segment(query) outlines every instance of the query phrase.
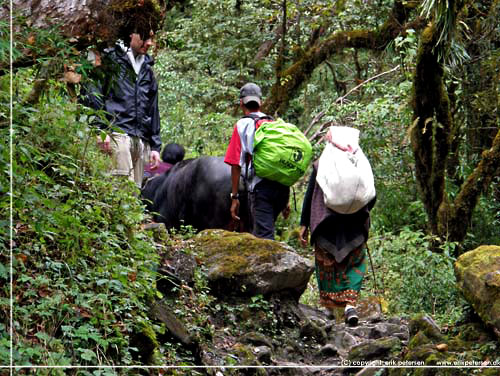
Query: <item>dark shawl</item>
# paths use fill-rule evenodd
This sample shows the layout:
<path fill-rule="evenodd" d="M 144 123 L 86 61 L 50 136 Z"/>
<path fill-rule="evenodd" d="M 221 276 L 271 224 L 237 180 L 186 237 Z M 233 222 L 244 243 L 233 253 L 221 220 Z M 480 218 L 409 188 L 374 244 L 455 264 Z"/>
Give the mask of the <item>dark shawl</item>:
<path fill-rule="evenodd" d="M 352 214 L 343 214 L 337 213 L 326 207 L 324 203 L 323 192 L 316 181 L 317 169 L 318 162 L 313 163 L 313 171 L 310 177 L 307 190 L 304 199 L 300 224 L 310 228 L 311 236 L 310 238 L 311 244 L 316 245 L 327 251 L 335 257 L 336 262 L 340 263 L 353 250 L 357 248 L 367 241 L 370 224 L 370 219 L 369 212 L 375 204 L 376 197 L 369 203 L 357 212 Z"/>

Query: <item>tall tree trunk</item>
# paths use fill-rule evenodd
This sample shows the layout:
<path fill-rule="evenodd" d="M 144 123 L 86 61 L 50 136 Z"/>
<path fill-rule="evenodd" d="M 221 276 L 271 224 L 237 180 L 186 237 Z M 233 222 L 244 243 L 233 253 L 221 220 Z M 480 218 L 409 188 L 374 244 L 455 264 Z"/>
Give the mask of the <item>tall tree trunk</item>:
<path fill-rule="evenodd" d="M 438 226 L 438 211 L 441 205 L 446 202 L 445 197 L 445 168 L 450 145 L 451 116 L 449 102 L 443 78 L 443 67 L 438 60 L 437 51 L 435 47 L 439 37 L 439 32 L 433 24 L 426 27 L 422 33 L 421 43 L 417 59 L 416 71 L 414 81 L 414 96 L 412 104 L 414 111 L 414 123 L 412 127 L 411 138 L 413 151 L 416 163 L 416 174 L 418 186 L 422 195 L 429 222 L 430 230 L 435 234 L 439 233 Z"/>

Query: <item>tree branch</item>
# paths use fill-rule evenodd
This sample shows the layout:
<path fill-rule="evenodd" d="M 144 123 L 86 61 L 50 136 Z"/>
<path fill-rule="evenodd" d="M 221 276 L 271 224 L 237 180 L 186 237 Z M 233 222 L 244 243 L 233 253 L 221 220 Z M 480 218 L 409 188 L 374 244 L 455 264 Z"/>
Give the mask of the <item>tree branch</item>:
<path fill-rule="evenodd" d="M 305 135 L 307 136 L 307 135 L 315 124 L 326 114 L 326 110 L 323 110 L 313 118 L 313 119 L 306 130 L 304 132 Z"/>
<path fill-rule="evenodd" d="M 353 88 L 349 90 L 346 94 L 341 97 L 337 98 L 334 103 L 343 103 L 346 97 L 363 86 L 367 83 L 379 78 L 385 75 L 393 72 L 399 69 L 400 65 L 397 65 L 397 66 L 388 71 L 383 72 L 376 75 L 362 82 Z"/>
<path fill-rule="evenodd" d="M 371 30 L 339 31 L 332 34 L 324 40 L 318 42 L 310 48 L 292 65 L 278 74 L 282 79 L 275 83 L 271 89 L 271 94 L 263 105 L 264 110 L 268 113 L 275 114 L 284 112 L 290 100 L 300 88 L 303 82 L 307 81 L 316 67 L 338 51 L 347 48 L 356 48 L 376 50 L 378 51 L 382 50 L 397 36 L 406 30 L 405 23 L 409 15 L 411 7 L 403 4 L 402 0 L 396 0 L 392 11 L 387 20 L 379 29 Z M 425 26 L 424 21 L 417 17 L 418 23 L 412 22 L 412 28 L 419 29 Z"/>

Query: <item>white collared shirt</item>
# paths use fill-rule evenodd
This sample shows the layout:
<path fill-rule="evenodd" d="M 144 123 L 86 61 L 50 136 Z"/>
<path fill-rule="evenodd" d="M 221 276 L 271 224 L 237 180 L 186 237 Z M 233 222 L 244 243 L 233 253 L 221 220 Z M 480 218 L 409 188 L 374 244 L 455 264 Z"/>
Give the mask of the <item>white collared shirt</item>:
<path fill-rule="evenodd" d="M 120 42 L 119 44 L 123 51 L 126 52 L 136 74 L 138 75 L 143 64 L 145 59 L 145 55 L 141 54 L 134 56 L 132 49 L 130 47 L 126 47 L 123 43 L 124 42 Z"/>

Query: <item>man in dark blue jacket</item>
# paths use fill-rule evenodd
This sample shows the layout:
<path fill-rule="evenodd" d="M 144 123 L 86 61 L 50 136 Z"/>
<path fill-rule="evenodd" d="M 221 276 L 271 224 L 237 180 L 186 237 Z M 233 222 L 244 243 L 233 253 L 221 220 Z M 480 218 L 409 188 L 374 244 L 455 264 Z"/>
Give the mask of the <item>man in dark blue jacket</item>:
<path fill-rule="evenodd" d="M 98 137 L 98 146 L 105 152 L 111 155 L 113 159 L 113 168 L 110 174 L 127 176 L 141 188 L 144 171 L 144 164 L 150 162 L 155 168 L 160 162 L 160 151 L 161 147 L 160 130 L 160 122 L 158 106 L 158 85 L 152 67 L 154 63 L 152 58 L 146 53 L 153 44 L 153 33 L 134 27 L 128 27 L 121 32 L 123 40 L 128 41 L 128 46 L 120 40 L 114 48 L 105 50 L 100 64 L 99 57 L 93 61 L 96 66 L 96 78 L 94 82 L 83 88 L 83 103 L 96 110 L 104 110 L 112 128 L 105 138 Z M 101 123 L 98 127 L 105 128 L 108 127 Z"/>

